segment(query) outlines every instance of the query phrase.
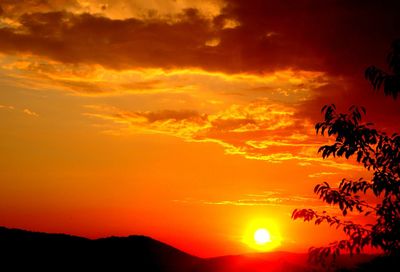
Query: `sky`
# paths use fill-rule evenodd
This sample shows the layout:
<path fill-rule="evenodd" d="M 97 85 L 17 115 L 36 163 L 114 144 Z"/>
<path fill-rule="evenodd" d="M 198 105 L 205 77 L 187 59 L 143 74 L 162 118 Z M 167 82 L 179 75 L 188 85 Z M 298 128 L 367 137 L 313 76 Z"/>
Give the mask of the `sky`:
<path fill-rule="evenodd" d="M 316 150 L 333 139 L 315 135 L 314 125 L 322 120 L 321 107 L 333 103 L 344 113 L 352 104 L 367 108 L 366 121 L 371 121 L 381 130 L 390 133 L 398 130 L 399 102 L 374 91 L 364 78 L 364 70 L 371 64 L 387 69 L 385 60 L 392 41 L 400 36 L 400 2 L 385 0 L 296 0 L 229 0 L 225 1 L 161 0 L 124 1 L 120 0 L 0 0 L 0 225 L 37 231 L 66 233 L 93 238 L 115 235 L 143 234 L 170 244 L 192 254 L 204 257 L 264 250 L 306 251 L 310 246 L 321 246 L 341 237 L 341 233 L 330 228 L 291 220 L 291 213 L 297 207 L 338 212 L 334 207 L 326 206 L 313 194 L 314 185 L 325 180 L 336 186 L 343 178 L 369 177 L 369 173 L 352 160 L 322 159 Z M 252 233 L 259 228 L 269 229 L 272 242 L 260 249 L 252 240 Z"/>

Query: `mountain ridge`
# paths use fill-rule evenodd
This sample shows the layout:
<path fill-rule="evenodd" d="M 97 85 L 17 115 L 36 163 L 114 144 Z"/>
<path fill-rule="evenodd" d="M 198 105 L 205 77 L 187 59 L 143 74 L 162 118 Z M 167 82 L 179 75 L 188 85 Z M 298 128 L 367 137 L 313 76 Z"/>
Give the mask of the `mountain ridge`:
<path fill-rule="evenodd" d="M 93 239 L 66 234 L 38 232 L 4 227 L 0 227 L 0 271 L 10 271 L 2 268 L 12 267 L 14 271 L 38 270 L 43 271 L 53 271 L 64 270 L 79 271 L 83 270 L 94 271 L 122 271 L 155 272 L 248 272 L 283 271 L 287 272 L 320 271 L 325 270 L 311 265 L 307 263 L 307 254 L 281 251 L 262 253 L 254 253 L 220 256 L 209 258 L 203 258 L 192 255 L 165 243 L 144 235 L 115 236 Z M 339 271 L 352 271 L 356 263 L 369 262 L 373 256 L 361 255 L 354 259 L 346 257 L 341 257 L 343 266 Z"/>

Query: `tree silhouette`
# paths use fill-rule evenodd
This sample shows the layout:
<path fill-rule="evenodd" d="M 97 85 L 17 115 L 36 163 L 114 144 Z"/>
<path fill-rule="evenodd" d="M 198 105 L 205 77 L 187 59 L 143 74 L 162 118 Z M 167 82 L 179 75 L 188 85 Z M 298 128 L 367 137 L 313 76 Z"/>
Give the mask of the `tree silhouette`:
<path fill-rule="evenodd" d="M 325 264 L 328 256 L 332 256 L 333 261 L 341 252 L 360 253 L 366 245 L 382 249 L 387 255 L 400 255 L 400 136 L 396 133 L 390 136 L 373 128 L 373 124 L 362 122 L 362 118 L 366 112 L 365 108 L 352 106 L 347 113 L 338 113 L 334 105 L 323 106 L 324 121 L 317 123 L 315 127 L 317 134 L 334 137 L 335 141 L 332 145 L 321 146 L 318 151 L 324 159 L 331 156 L 336 157 L 355 158 L 357 162 L 368 170 L 374 172 L 370 180 L 362 178 L 354 180 L 344 178 L 338 188 L 333 188 L 326 182 L 316 185 L 314 191 L 325 203 L 338 206 L 343 217 L 331 215 L 324 211 L 319 213 L 311 209 L 293 210 L 292 218 L 307 221 L 312 221 L 317 225 L 325 222 L 332 226 L 343 230 L 347 239 L 334 242 L 325 247 L 311 248 L 309 252 L 310 261 Z M 385 95 L 389 95 L 396 99 L 400 91 L 400 40 L 393 42 L 391 50 L 387 58 L 391 74 L 385 72 L 374 66 L 368 67 L 365 72 L 365 76 L 375 90 L 383 89 Z M 371 218 L 373 224 L 359 224 L 349 220 L 344 220 L 349 211 Z M 373 201 L 366 202 L 367 197 L 374 196 Z"/>
<path fill-rule="evenodd" d="M 367 80 L 369 80 L 374 89 L 377 90 L 381 89 L 383 84 L 383 90 L 385 95 L 391 95 L 395 100 L 400 92 L 400 39 L 393 42 L 390 53 L 388 54 L 387 59 L 388 65 L 392 73 L 388 73 L 381 69 L 374 66 L 368 67 L 365 71 L 365 76 Z"/>

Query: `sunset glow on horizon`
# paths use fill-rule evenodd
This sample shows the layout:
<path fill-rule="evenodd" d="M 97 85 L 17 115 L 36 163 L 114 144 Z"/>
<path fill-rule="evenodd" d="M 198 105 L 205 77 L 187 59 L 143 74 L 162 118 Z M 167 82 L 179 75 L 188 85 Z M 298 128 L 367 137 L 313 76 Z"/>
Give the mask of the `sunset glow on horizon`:
<path fill-rule="evenodd" d="M 326 181 L 337 186 L 343 178 L 369 177 L 369 173 L 354 160 L 322 158 L 317 149 L 333 140 L 315 134 L 315 124 L 322 120 L 321 109 L 325 104 L 335 104 L 342 113 L 352 105 L 366 106 L 366 119 L 390 134 L 397 129 L 400 112 L 399 102 L 373 91 L 363 76 L 364 69 L 372 64 L 385 68 L 385 57 L 392 40 L 400 37 L 399 3 L 365 1 L 361 10 L 351 1 L 294 1 L 289 7 L 279 0 L 207 0 L 203 1 L 185 0 L 126 1 L 122 0 L 32 0 L 28 1 L 0 1 L 0 226 L 47 232 L 65 233 L 93 238 L 109 236 L 146 235 L 201 257 L 257 252 L 280 251 L 306 252 L 310 246 L 321 246 L 341 237 L 342 233 L 326 226 L 290 220 L 292 211 L 297 208 L 324 210 L 340 215 L 334 207 L 326 205 L 313 194 L 315 184 Z"/>

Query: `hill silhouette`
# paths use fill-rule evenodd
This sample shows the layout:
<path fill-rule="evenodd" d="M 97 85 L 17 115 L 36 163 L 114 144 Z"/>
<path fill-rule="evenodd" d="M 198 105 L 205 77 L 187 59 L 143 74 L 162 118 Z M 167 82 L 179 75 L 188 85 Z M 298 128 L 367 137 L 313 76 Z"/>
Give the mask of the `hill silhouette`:
<path fill-rule="evenodd" d="M 143 271 L 166 272 L 189 271 L 200 262 L 200 258 L 192 256 L 168 245 L 145 236 L 112 237 L 93 240 L 79 237 L 62 234 L 52 234 L 33 232 L 15 229 L 11 229 L 0 227 L 0 266 L 7 267 L 11 267 L 13 271 L 59 271 L 63 270 L 80 271 L 112 271 Z M 1 269 L 0 267 L 0 271 L 8 271 Z"/>
<path fill-rule="evenodd" d="M 159 272 L 246 272 L 283 271 L 287 272 L 324 271 L 325 269 L 310 266 L 307 262 L 307 254 L 282 252 L 259 253 L 216 257 L 212 258 L 200 258 L 186 253 L 169 245 L 145 236 L 112 237 L 96 239 L 90 239 L 63 234 L 50 234 L 0 227 L 0 271 L 118 271 Z M 378 259 L 371 262 L 372 256 L 368 255 L 359 255 L 351 259 L 347 256 L 341 256 L 338 261 L 340 269 L 337 271 L 355 271 L 355 264 L 368 262 L 361 271 L 374 271 L 368 269 L 380 267 L 388 262 L 384 259 Z M 396 270 L 383 270 L 387 271 L 398 271 Z"/>

